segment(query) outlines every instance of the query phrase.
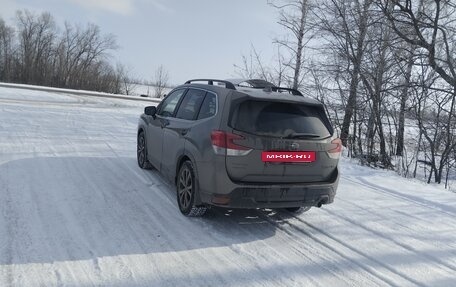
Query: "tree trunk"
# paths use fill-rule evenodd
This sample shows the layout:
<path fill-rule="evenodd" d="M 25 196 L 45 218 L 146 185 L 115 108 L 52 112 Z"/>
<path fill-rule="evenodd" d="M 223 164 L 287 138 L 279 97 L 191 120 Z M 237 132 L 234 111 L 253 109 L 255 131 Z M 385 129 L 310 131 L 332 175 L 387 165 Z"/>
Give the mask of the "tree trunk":
<path fill-rule="evenodd" d="M 349 132 L 352 118 L 356 106 L 357 90 L 359 82 L 359 74 L 361 69 L 361 65 L 364 49 L 364 42 L 367 31 L 367 24 L 369 8 L 372 2 L 371 0 L 365 0 L 362 13 L 360 17 L 360 32 L 357 41 L 356 54 L 353 61 L 353 68 L 352 77 L 350 82 L 349 95 L 345 109 L 345 113 L 341 129 L 341 136 L 340 136 L 342 143 L 346 148 L 347 145 L 347 140 L 349 136 Z M 352 31 L 346 31 L 346 33 L 350 33 Z"/>
<path fill-rule="evenodd" d="M 308 7 L 308 1 L 306 0 L 302 0 L 301 5 L 301 13 L 299 29 L 297 37 L 297 44 L 296 63 L 294 71 L 293 84 L 293 89 L 298 89 L 300 81 L 303 51 L 303 41 L 306 23 Z"/>
<path fill-rule="evenodd" d="M 406 102 L 408 98 L 408 90 L 410 83 L 411 75 L 414 62 L 413 57 L 413 47 L 411 52 L 410 52 L 407 65 L 407 69 L 405 75 L 404 86 L 401 93 L 401 98 L 399 115 L 398 126 L 397 140 L 396 155 L 401 156 L 403 155 L 404 145 L 404 140 L 405 120 Z"/>

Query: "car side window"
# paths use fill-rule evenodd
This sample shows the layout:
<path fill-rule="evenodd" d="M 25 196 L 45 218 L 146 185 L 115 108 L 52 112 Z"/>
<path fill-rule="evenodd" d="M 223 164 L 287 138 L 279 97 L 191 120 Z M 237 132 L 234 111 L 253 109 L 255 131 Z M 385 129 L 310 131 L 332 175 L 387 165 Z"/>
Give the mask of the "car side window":
<path fill-rule="evenodd" d="M 177 112 L 176 117 L 177 118 L 189 120 L 195 120 L 201 105 L 205 97 L 206 93 L 205 91 L 196 89 L 189 89 L 181 103 Z"/>
<path fill-rule="evenodd" d="M 173 92 L 166 97 L 161 104 L 159 110 L 157 114 L 161 116 L 168 117 L 169 117 L 173 116 L 177 105 L 184 94 L 185 90 L 186 89 L 180 89 Z"/>
<path fill-rule="evenodd" d="M 207 93 L 203 103 L 202 105 L 198 116 L 198 120 L 201 119 L 208 118 L 216 114 L 216 95 L 211 93 Z"/>

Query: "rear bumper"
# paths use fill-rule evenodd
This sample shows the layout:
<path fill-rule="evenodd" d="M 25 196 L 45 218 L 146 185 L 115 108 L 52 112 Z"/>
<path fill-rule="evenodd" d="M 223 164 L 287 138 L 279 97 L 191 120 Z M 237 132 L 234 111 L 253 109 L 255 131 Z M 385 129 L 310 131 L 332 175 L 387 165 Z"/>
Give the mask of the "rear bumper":
<path fill-rule="evenodd" d="M 333 203 L 337 188 L 339 177 L 338 172 L 331 182 L 318 183 L 296 184 L 246 185 L 236 184 L 232 186 L 228 192 L 207 194 L 208 193 L 201 193 L 201 198 L 202 202 L 217 206 L 231 208 L 281 208 L 305 206 L 320 206 L 323 204 L 328 204 Z"/>

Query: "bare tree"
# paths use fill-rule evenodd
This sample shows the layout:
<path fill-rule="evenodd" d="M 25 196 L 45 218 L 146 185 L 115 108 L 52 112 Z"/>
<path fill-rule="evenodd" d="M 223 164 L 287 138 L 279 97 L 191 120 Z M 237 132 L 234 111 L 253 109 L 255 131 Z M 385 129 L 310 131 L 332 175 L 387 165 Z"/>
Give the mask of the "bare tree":
<path fill-rule="evenodd" d="M 51 15 L 46 12 L 38 14 L 25 10 L 16 12 L 15 30 L 7 25 L 0 19 L 0 80 L 23 83 L 82 89 L 97 90 L 111 92 L 115 91 L 116 72 L 109 60 L 109 52 L 117 48 L 115 37 L 110 34 L 102 34 L 98 26 L 90 24 L 83 28 L 66 23 L 63 29 L 58 29 Z"/>
<path fill-rule="evenodd" d="M 419 111 L 417 112 L 420 129 L 430 146 L 433 165 L 435 164 L 435 155 L 439 150 L 439 164 L 433 168 L 436 182 L 441 183 L 443 169 L 450 159 L 450 155 L 456 147 L 454 131 L 453 127 L 456 120 L 456 71 L 454 54 L 456 50 L 456 20 L 454 16 L 456 9 L 456 5 L 450 1 L 437 0 L 421 2 L 409 0 L 395 0 L 391 1 L 379 1 L 378 5 L 386 16 L 397 35 L 409 44 L 420 48 L 420 55 L 426 59 L 427 63 L 452 90 L 448 91 L 442 83 L 432 89 L 440 91 L 439 99 L 434 101 L 431 107 L 434 111 L 435 119 L 435 130 L 445 138 L 438 141 L 439 137 L 429 135 L 421 115 L 425 108 L 423 104 L 424 98 L 418 103 Z M 428 89 L 432 87 L 428 85 L 421 88 Z M 439 145 L 443 140 L 444 146 Z"/>
<path fill-rule="evenodd" d="M 3 19 L 0 18 L 0 80 L 6 81 L 10 81 L 12 77 L 12 71 L 13 49 L 13 39 L 14 33 L 13 29 L 6 24 Z"/>
<path fill-rule="evenodd" d="M 406 43 L 397 43 L 398 47 L 396 54 L 399 61 L 398 65 L 402 72 L 404 76 L 400 94 L 400 104 L 398 122 L 396 153 L 397 156 L 401 156 L 404 155 L 403 151 L 405 147 L 404 146 L 405 115 L 405 114 L 408 109 L 407 105 L 407 101 L 409 98 L 411 80 L 413 67 L 415 62 L 415 57 L 417 46 L 413 44 L 405 42 Z M 419 0 L 417 10 L 420 11 L 422 10 L 424 4 L 424 0 Z M 386 12 L 391 15 L 394 6 L 390 5 L 389 11 Z M 400 62 L 404 62 L 405 65 L 402 67 Z M 413 36 L 413 31 L 411 31 L 411 32 Z"/>
<path fill-rule="evenodd" d="M 164 91 L 165 89 L 168 85 L 169 75 L 167 71 L 163 66 L 164 65 L 160 65 L 155 72 L 154 82 L 155 96 L 155 97 L 160 98 L 164 96 Z"/>
<path fill-rule="evenodd" d="M 417 88 L 419 88 L 414 99 L 416 119 L 420 130 L 425 140 L 422 146 L 422 150 L 425 157 L 424 161 L 429 165 L 430 169 L 427 181 L 430 182 L 433 176 L 435 182 L 441 183 L 444 173 L 445 168 L 451 165 L 453 161 L 452 154 L 456 148 L 456 138 L 454 134 L 447 135 L 448 129 L 452 133 L 456 125 L 456 120 L 447 121 L 451 116 L 449 113 L 448 107 L 452 100 L 452 96 L 453 92 L 451 88 L 447 90 L 440 88 L 442 79 L 438 76 L 435 71 L 431 71 L 426 67 L 422 67 L 422 72 L 418 77 Z"/>
<path fill-rule="evenodd" d="M 120 63 L 117 63 L 116 68 L 116 82 L 118 89 L 118 93 L 127 94 L 125 95 L 130 95 L 134 93 L 138 85 L 136 80 L 135 82 L 131 76 L 132 70 L 131 68 L 127 68 L 124 64 Z"/>
<path fill-rule="evenodd" d="M 281 46 L 276 44 L 277 53 L 275 57 L 270 61 L 264 60 L 259 51 L 252 44 L 248 56 L 242 54 L 242 64 L 240 65 L 235 64 L 236 73 L 241 77 L 247 79 L 252 79 L 259 78 L 270 82 L 276 84 L 274 85 L 280 86 L 287 83 L 286 77 L 287 63 L 290 63 L 285 58 L 281 52 Z"/>
<path fill-rule="evenodd" d="M 56 29 L 54 21 L 52 17 L 49 13 L 43 13 L 38 16 L 26 10 L 24 11 L 18 11 L 16 15 L 17 21 L 17 26 L 19 37 L 19 52 L 20 74 L 22 82 L 27 83 L 38 84 L 45 79 L 50 76 L 49 72 L 51 68 L 49 65 L 49 59 L 52 55 L 53 42 L 56 36 Z"/>
<path fill-rule="evenodd" d="M 428 182 L 432 180 L 439 183 L 451 179 L 451 171 L 456 164 L 456 69 L 456 6 L 452 1 L 442 0 L 322 0 L 313 6 L 311 1 L 277 0 L 271 4 L 279 10 L 279 24 L 288 32 L 280 41 L 274 40 L 280 47 L 278 51 L 280 62 L 274 61 L 272 65 L 265 64 L 259 52 L 253 48 L 248 56 L 243 56 L 243 65 L 239 66 L 240 74 L 250 77 L 275 78 L 281 74 L 280 82 L 303 88 L 305 94 L 316 98 L 325 104 L 328 113 L 351 156 L 359 157 L 362 162 L 395 169 L 404 176 L 416 176 L 422 166 Z M 406 120 L 418 126 L 416 137 L 411 138 L 405 125 Z M 300 63 L 298 75 L 296 79 L 296 63 Z M 307 53 L 304 61 L 304 49 L 313 53 Z M 309 42 L 309 38 L 320 40 Z M 296 57 L 299 49 L 301 58 Z"/>
<path fill-rule="evenodd" d="M 456 13 L 456 6 L 449 1 L 436 0 L 432 1 L 427 1 L 422 11 L 418 11 L 414 1 L 408 0 L 402 1 L 394 0 L 392 1 L 380 2 L 380 6 L 397 34 L 408 43 L 422 48 L 425 52 L 430 66 L 450 85 L 455 86 L 456 82 L 456 74 L 454 53 L 455 49 L 454 43 L 456 38 L 454 13 Z M 418 17 L 417 13 L 422 13 L 422 16 Z M 394 9 L 389 8 L 392 4 Z"/>
<path fill-rule="evenodd" d="M 396 156 L 403 156 L 404 146 L 404 142 L 405 120 L 405 114 L 407 110 L 407 101 L 409 97 L 410 84 L 412 75 L 412 71 L 414 64 L 414 57 L 416 46 L 408 44 L 408 52 L 406 52 L 405 63 L 406 61 L 405 71 L 403 71 L 404 77 L 403 81 L 403 85 L 400 96 L 400 103 L 399 114 L 398 129 L 396 151 Z"/>
<path fill-rule="evenodd" d="M 291 61 L 284 62 L 292 71 L 292 88 L 298 89 L 302 80 L 302 70 L 304 58 L 304 48 L 306 44 L 311 38 L 306 39 L 305 36 L 311 30 L 308 24 L 309 0 L 280 0 L 274 1 L 272 0 L 267 3 L 279 10 L 279 19 L 278 24 L 285 28 L 289 32 L 289 36 L 281 39 L 275 39 L 275 42 L 286 49 L 290 55 Z"/>
<path fill-rule="evenodd" d="M 256 65 L 255 58 L 251 50 L 248 56 L 244 55 L 241 56 L 243 62 L 239 65 L 234 63 L 234 67 L 236 71 L 236 74 L 245 79 L 253 79 L 258 77 L 258 69 Z M 251 49 L 254 48 L 253 44 L 252 46 L 251 44 Z"/>
<path fill-rule="evenodd" d="M 344 0 L 331 0 L 324 2 L 321 6 L 320 10 L 316 11 L 320 20 L 320 29 L 331 36 L 329 43 L 330 48 L 336 53 L 343 56 L 348 60 L 350 77 L 349 84 L 348 98 L 345 107 L 345 111 L 341 129 L 341 139 L 344 146 L 347 146 L 349 135 L 351 122 L 355 111 L 357 99 L 358 88 L 360 81 L 360 76 L 361 68 L 365 47 L 365 40 L 369 23 L 369 10 L 372 4 L 372 0 L 363 0 L 365 1 L 356 0 L 352 2 L 348 2 Z"/>
<path fill-rule="evenodd" d="M 362 73 L 360 75 L 365 87 L 368 92 L 368 96 L 371 106 L 371 124 L 368 128 L 368 138 L 371 142 L 369 154 L 373 154 L 372 149 L 374 147 L 373 136 L 375 130 L 379 138 L 380 157 L 379 159 L 384 167 L 391 168 L 392 166 L 389 155 L 386 148 L 386 141 L 383 123 L 383 111 L 387 110 L 383 106 L 385 96 L 384 91 L 386 83 L 386 76 L 392 62 L 389 58 L 390 54 L 390 49 L 392 38 L 392 32 L 382 19 L 378 19 L 371 29 L 371 33 L 375 35 L 370 35 L 367 49 L 369 55 L 361 69 Z"/>

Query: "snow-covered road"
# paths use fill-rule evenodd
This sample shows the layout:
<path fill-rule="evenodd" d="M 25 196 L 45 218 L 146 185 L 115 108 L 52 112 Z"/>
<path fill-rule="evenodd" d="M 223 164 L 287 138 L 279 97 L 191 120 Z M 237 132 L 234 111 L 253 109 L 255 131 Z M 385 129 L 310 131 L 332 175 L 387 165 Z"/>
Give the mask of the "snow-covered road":
<path fill-rule="evenodd" d="M 343 160 L 341 164 L 342 177 L 335 203 L 297 216 L 271 210 L 251 210 L 237 211 L 213 209 L 203 218 L 186 218 L 180 214 L 176 205 L 174 188 L 163 181 L 156 171 L 144 171 L 137 166 L 135 156 L 137 119 L 146 103 L 4 88 L 0 88 L 0 286 L 456 286 L 456 194 L 418 182 L 402 179 L 392 173 L 364 168 Z"/>

